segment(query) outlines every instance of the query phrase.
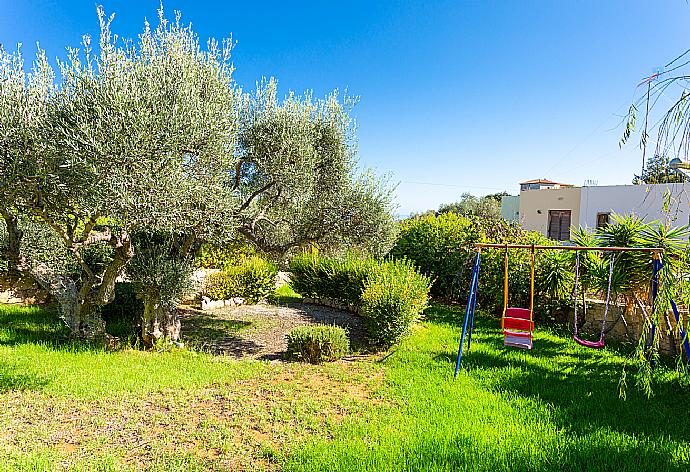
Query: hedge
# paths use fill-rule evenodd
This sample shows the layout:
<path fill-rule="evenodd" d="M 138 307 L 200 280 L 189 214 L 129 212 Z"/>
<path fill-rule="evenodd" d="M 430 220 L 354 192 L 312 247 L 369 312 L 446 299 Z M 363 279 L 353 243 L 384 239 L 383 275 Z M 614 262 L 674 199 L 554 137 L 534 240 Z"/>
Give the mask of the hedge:
<path fill-rule="evenodd" d="M 241 265 L 229 266 L 223 271 L 209 275 L 204 284 L 204 294 L 215 300 L 225 300 L 238 297 L 244 298 L 251 304 L 268 298 L 275 291 L 275 278 L 278 270 L 275 265 L 257 256 L 247 258 Z"/>
<path fill-rule="evenodd" d="M 387 347 L 399 341 L 408 331 L 413 322 L 420 316 L 427 304 L 430 284 L 429 278 L 419 273 L 411 262 L 404 260 L 379 261 L 372 259 L 359 259 L 352 257 L 341 259 L 321 257 L 317 255 L 305 253 L 294 258 L 290 265 L 292 286 L 295 291 L 306 297 L 327 298 L 338 300 L 359 306 L 365 319 L 368 340 L 373 345 L 379 347 Z"/>
<path fill-rule="evenodd" d="M 439 216 L 433 215 L 409 219 L 401 223 L 400 237 L 391 251 L 390 257 L 410 260 L 425 274 L 433 279 L 432 296 L 464 304 L 466 300 L 477 242 L 557 245 L 561 242 L 550 240 L 539 233 L 527 231 L 501 220 L 461 216 L 454 213 L 446 213 Z M 569 286 L 572 278 L 568 271 L 570 267 L 560 254 L 549 251 L 537 251 L 535 304 L 539 315 L 550 315 L 570 303 Z M 483 250 L 480 278 L 479 304 L 481 308 L 497 313 L 503 305 L 503 274 L 504 254 L 502 250 Z M 510 249 L 509 254 L 509 269 L 510 305 L 515 306 L 527 306 L 528 302 L 530 279 L 530 255 L 528 250 Z"/>

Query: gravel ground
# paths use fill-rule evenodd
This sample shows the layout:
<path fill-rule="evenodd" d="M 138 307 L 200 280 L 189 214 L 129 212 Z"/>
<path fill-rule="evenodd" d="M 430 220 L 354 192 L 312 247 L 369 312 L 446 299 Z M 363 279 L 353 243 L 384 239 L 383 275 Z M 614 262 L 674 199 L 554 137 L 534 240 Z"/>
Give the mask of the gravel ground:
<path fill-rule="evenodd" d="M 362 318 L 355 314 L 323 306 L 299 303 L 290 303 L 286 305 L 259 304 L 230 307 L 209 311 L 202 311 L 189 307 L 182 310 L 182 339 L 187 343 L 213 353 L 241 358 L 250 358 L 274 360 L 282 360 L 287 348 L 286 335 L 290 330 L 298 326 L 322 324 L 334 324 L 348 329 L 351 346 L 356 352 L 364 346 L 364 328 Z"/>

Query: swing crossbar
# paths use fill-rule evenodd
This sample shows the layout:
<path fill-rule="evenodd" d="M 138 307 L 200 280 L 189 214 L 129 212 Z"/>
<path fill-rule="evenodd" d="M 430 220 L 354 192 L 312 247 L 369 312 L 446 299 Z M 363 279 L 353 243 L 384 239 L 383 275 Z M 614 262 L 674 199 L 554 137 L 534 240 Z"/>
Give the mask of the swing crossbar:
<path fill-rule="evenodd" d="M 476 243 L 475 246 L 477 249 L 486 248 L 492 248 L 503 249 L 507 248 L 512 249 L 524 249 L 547 250 L 560 250 L 583 251 L 595 251 L 618 252 L 636 251 L 641 252 L 649 252 L 659 254 L 665 253 L 663 248 L 637 247 L 598 246 L 576 246 L 554 245 L 538 245 L 516 244 L 481 243 Z"/>

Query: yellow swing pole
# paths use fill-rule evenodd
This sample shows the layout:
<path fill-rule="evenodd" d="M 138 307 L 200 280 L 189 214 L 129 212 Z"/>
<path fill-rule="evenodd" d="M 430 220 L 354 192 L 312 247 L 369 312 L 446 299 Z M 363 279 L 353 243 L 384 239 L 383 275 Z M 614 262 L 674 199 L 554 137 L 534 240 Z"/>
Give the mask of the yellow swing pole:
<path fill-rule="evenodd" d="M 534 294 L 535 282 L 535 245 L 531 245 L 531 264 L 530 287 L 530 322 L 533 323 Z"/>
<path fill-rule="evenodd" d="M 509 283 L 508 276 L 509 278 L 508 267 L 509 262 L 508 249 L 508 243 L 505 247 L 504 260 L 504 288 L 503 307 L 503 311 L 501 321 L 501 327 L 504 328 L 504 320 L 508 305 L 509 297 Z"/>

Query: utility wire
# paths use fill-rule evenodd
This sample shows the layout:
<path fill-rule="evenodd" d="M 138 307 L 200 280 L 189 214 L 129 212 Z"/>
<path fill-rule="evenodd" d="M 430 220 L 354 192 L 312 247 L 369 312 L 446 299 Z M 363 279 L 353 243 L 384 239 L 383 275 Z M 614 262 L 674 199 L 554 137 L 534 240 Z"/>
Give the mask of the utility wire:
<path fill-rule="evenodd" d="M 437 186 L 445 187 L 462 188 L 482 189 L 487 190 L 505 190 L 505 188 L 499 187 L 493 187 L 475 186 L 455 184 L 450 184 L 430 182 L 410 181 L 402 181 L 399 183 L 406 184 L 422 185 Z"/>

